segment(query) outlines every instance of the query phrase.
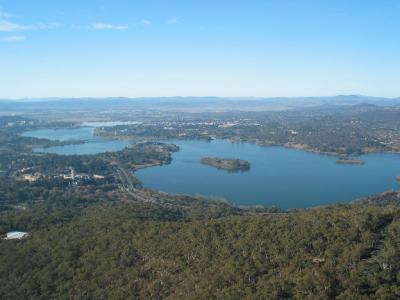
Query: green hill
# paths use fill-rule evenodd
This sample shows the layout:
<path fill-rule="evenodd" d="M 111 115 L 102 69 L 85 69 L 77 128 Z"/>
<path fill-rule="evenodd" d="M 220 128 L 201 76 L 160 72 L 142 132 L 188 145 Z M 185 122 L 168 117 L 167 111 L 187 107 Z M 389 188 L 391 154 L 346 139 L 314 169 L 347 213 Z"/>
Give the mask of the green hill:
<path fill-rule="evenodd" d="M 290 299 L 398 299 L 400 292 L 400 211 L 395 201 L 389 201 L 383 206 L 379 207 L 372 201 L 350 205 L 339 205 L 290 213 L 239 215 L 234 211 L 221 218 L 195 220 L 155 204 L 131 203 L 97 204 L 74 211 L 70 217 L 65 217 L 65 210 L 48 210 L 47 219 L 36 218 L 35 214 L 42 215 L 44 211 L 3 212 L 1 224 L 3 229 L 10 225 L 30 228 L 32 234 L 29 238 L 18 241 L 0 241 L 0 298 L 5 299 L 19 299 L 24 298 L 41 299 L 58 298 L 81 299 Z"/>

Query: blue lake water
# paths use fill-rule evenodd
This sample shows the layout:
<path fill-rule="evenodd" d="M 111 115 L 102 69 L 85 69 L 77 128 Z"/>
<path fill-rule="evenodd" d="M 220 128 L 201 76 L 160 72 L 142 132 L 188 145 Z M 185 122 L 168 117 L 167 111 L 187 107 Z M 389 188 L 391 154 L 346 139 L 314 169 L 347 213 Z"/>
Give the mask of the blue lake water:
<path fill-rule="evenodd" d="M 26 136 L 40 138 L 46 138 L 52 140 L 66 141 L 71 140 L 81 140 L 86 142 L 83 144 L 57 146 L 46 148 L 40 148 L 34 149 L 35 152 L 50 153 L 65 155 L 87 155 L 107 152 L 118 151 L 130 145 L 132 143 L 125 141 L 113 140 L 109 140 L 99 137 L 93 136 L 94 127 L 86 126 L 88 127 L 84 127 L 69 129 L 50 129 L 36 130 L 24 133 L 23 136 Z"/>
<path fill-rule="evenodd" d="M 172 193 L 199 194 L 217 197 L 222 197 L 241 205 L 261 204 L 268 205 L 274 205 L 284 208 L 295 208 L 315 206 L 341 202 L 347 202 L 356 198 L 382 192 L 391 189 L 396 189 L 400 187 L 396 180 L 396 176 L 400 174 L 400 155 L 390 153 L 365 155 L 359 158 L 366 161 L 366 165 L 352 165 L 336 164 L 336 158 L 298 150 L 279 147 L 271 147 L 267 148 L 247 143 L 235 144 L 225 140 L 216 140 L 211 142 L 197 141 L 175 141 L 180 147 L 180 151 L 174 154 L 172 164 L 163 166 L 139 170 L 136 174 L 146 187 Z M 231 173 L 200 164 L 199 160 L 206 156 L 216 156 L 230 158 L 240 158 L 250 162 L 252 168 L 247 172 Z"/>
<path fill-rule="evenodd" d="M 350 165 L 336 164 L 336 158 L 298 150 L 279 147 L 260 147 L 256 145 L 245 143 L 236 144 L 225 140 L 216 140 L 211 142 L 188 140 L 190 141 L 171 141 L 180 146 L 180 151 L 173 154 L 173 160 L 171 164 L 158 167 L 153 167 L 137 171 L 136 175 L 146 187 L 171 193 L 197 195 L 204 195 L 223 198 L 240 205 L 248 205 L 261 204 L 269 206 L 273 205 L 285 208 L 299 208 L 330 204 L 340 202 L 347 202 L 356 198 L 383 192 L 390 189 L 396 189 L 400 187 L 396 180 L 396 176 L 400 175 L 400 154 L 386 153 L 364 155 L 358 158 L 366 161 L 366 165 Z M 31 136 L 63 140 L 68 139 L 82 139 L 88 141 L 82 145 L 71 145 L 41 149 L 37 151 L 61 154 L 89 154 L 107 151 L 114 151 L 122 149 L 130 143 L 121 141 L 111 141 L 93 137 L 93 128 L 84 127 L 78 129 L 56 130 L 39 130 L 25 134 Z M 208 166 L 200 164 L 199 160 L 206 156 L 215 156 L 248 160 L 251 165 L 250 171 L 245 172 L 231 173 Z"/>

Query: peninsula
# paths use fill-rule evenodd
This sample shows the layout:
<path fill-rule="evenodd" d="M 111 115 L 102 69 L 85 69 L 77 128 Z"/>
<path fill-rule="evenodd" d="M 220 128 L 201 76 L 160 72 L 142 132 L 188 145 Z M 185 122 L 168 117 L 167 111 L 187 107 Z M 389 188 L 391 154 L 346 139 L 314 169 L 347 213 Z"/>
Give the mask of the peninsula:
<path fill-rule="evenodd" d="M 205 157 L 200 160 L 201 163 L 207 165 L 220 169 L 225 170 L 230 172 L 241 171 L 246 171 L 250 169 L 250 164 L 249 162 L 244 160 L 227 158 L 209 157 Z"/>

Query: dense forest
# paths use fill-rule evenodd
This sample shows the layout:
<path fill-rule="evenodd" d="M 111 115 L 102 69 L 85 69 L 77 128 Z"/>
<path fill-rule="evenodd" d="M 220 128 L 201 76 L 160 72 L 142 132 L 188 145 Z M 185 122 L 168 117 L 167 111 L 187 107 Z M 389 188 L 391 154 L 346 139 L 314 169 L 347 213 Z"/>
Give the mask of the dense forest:
<path fill-rule="evenodd" d="M 198 219 L 182 214 L 178 208 L 168 208 L 152 203 L 128 202 L 103 202 L 92 205 L 67 205 L 56 207 L 43 206 L 24 211 L 6 211 L 1 214 L 1 232 L 13 229 L 29 230 L 32 236 L 20 241 L 0 240 L 0 298 L 5 299 L 37 298 L 118 299 L 134 298 L 147 299 L 332 299 L 398 299 L 400 295 L 400 211 L 398 207 L 399 193 L 394 192 L 352 204 L 335 206 L 288 213 L 245 215 L 232 211 L 221 217 Z"/>

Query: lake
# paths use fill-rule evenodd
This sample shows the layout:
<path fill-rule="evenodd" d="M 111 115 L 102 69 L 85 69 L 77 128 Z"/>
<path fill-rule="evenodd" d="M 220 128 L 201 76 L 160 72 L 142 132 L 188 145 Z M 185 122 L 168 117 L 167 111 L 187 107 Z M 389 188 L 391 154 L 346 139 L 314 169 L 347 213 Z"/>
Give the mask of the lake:
<path fill-rule="evenodd" d="M 336 158 L 298 150 L 279 147 L 260 147 L 256 145 L 247 143 L 232 143 L 226 140 L 215 140 L 211 142 L 192 140 L 186 141 L 170 141 L 180 146 L 180 151 L 173 154 L 173 160 L 171 164 L 158 167 L 153 167 L 137 171 L 136 175 L 142 182 L 145 187 L 167 192 L 195 195 L 203 195 L 223 198 L 240 205 L 253 205 L 258 204 L 288 208 L 301 208 L 350 201 L 356 198 L 383 192 L 390 189 L 398 189 L 399 185 L 396 180 L 396 176 L 400 174 L 400 154 L 386 153 L 364 155 L 358 158 L 366 161 L 365 165 L 356 165 L 336 164 Z M 113 141 L 93 137 L 93 127 L 83 127 L 78 129 L 48 130 L 39 130 L 24 134 L 30 136 L 61 140 L 80 139 L 87 141 L 82 145 L 71 145 L 35 150 L 43 152 L 62 154 L 90 154 L 108 151 L 116 151 L 128 146 L 129 142 L 119 141 Z M 244 159 L 250 162 L 252 168 L 246 172 L 231 173 L 200 164 L 199 159 L 208 156 L 213 156 Z"/>
<path fill-rule="evenodd" d="M 131 143 L 127 141 L 113 140 L 109 140 L 101 137 L 97 137 L 93 135 L 95 127 L 89 125 L 84 127 L 64 129 L 44 129 L 25 132 L 23 136 L 39 138 L 46 138 L 52 140 L 66 141 L 71 140 L 80 140 L 86 142 L 83 144 L 75 144 L 45 148 L 38 148 L 34 149 L 35 152 L 52 153 L 63 155 L 85 155 L 102 153 L 107 152 L 118 151 L 130 145 Z"/>

